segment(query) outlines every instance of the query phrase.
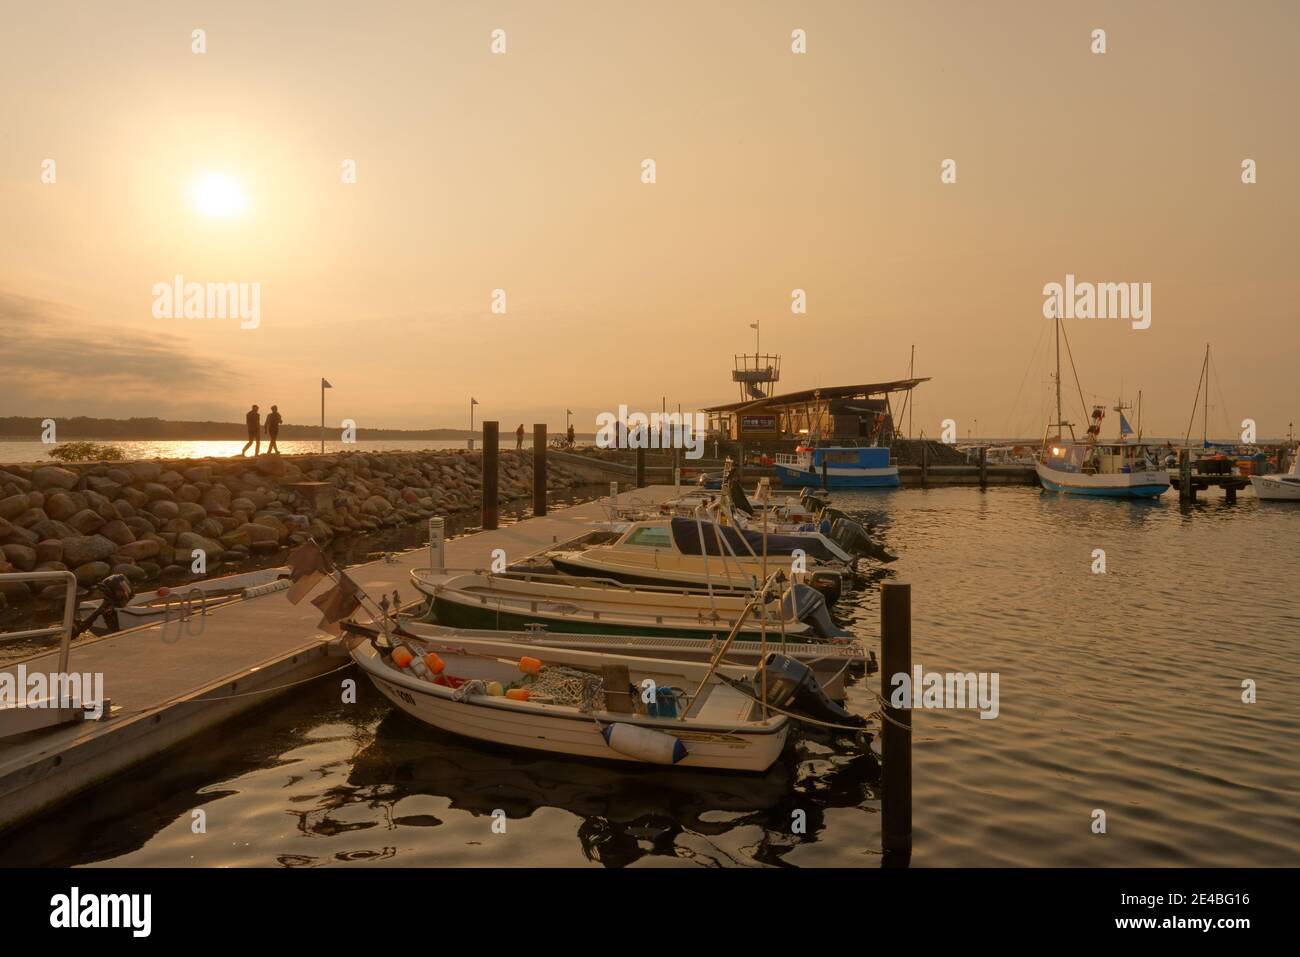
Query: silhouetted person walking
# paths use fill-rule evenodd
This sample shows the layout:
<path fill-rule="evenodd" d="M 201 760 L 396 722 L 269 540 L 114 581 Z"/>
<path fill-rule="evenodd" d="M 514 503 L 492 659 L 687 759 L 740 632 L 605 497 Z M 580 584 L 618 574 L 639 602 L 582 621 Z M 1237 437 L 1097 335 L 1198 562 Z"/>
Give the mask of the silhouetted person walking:
<path fill-rule="evenodd" d="M 567 429 L 567 438 L 569 447 L 572 448 L 575 446 L 575 428 L 570 424 Z"/>
<path fill-rule="evenodd" d="M 274 453 L 280 454 L 277 443 L 278 430 L 282 421 L 282 417 L 278 412 L 278 406 L 273 404 L 270 413 L 267 417 L 265 423 L 265 428 L 266 432 L 269 437 L 268 448 L 268 454 Z"/>
<path fill-rule="evenodd" d="M 516 431 L 516 449 L 521 451 L 525 431 L 524 426 L 521 422 Z"/>
<path fill-rule="evenodd" d="M 250 445 L 255 447 L 254 457 L 260 454 L 260 419 L 259 408 L 255 403 L 246 415 L 246 423 L 248 434 L 248 441 L 241 450 L 241 457 L 245 454 Z"/>

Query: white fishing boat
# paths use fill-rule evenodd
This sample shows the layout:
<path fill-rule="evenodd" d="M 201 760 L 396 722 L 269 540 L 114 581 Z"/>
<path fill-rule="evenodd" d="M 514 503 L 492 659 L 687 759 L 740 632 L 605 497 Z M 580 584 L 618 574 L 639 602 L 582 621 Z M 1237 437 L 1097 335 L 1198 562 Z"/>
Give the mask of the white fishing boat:
<path fill-rule="evenodd" d="M 288 588 L 289 567 L 282 566 L 197 581 L 136 594 L 126 604 L 116 608 L 120 629 L 130 628 L 171 616 L 178 617 L 184 614 L 195 614 L 231 602 L 244 600 Z M 82 601 L 78 610 L 82 615 L 96 611 L 100 601 Z M 94 629 L 98 634 L 108 630 L 108 626 L 96 625 Z"/>
<path fill-rule="evenodd" d="M 1259 476 L 1251 476 L 1251 483 L 1257 497 L 1263 501 L 1300 501 L 1300 449 L 1294 451 L 1290 470 L 1284 473 L 1276 473 Z"/>
<path fill-rule="evenodd" d="M 352 658 L 390 702 L 415 719 L 444 731 L 495 744 L 600 760 L 754 772 L 766 771 L 782 753 L 792 724 L 788 715 L 765 711 L 755 695 L 740 689 L 753 687 L 753 673 L 732 667 L 624 656 L 481 638 L 458 633 L 439 639 L 404 634 L 387 650 L 384 638 L 374 636 L 351 649 Z M 654 704 L 638 714 L 642 686 L 655 688 Z"/>
<path fill-rule="evenodd" d="M 1171 487 L 1169 472 L 1157 464 L 1155 453 L 1141 441 L 1140 429 L 1134 441 L 1128 438 L 1135 433 L 1123 413 L 1128 408 L 1121 403 L 1115 407 L 1119 414 L 1119 439 L 1104 443 L 1100 438 L 1101 424 L 1105 414 L 1103 406 L 1093 406 L 1090 423 L 1083 439 L 1075 439 L 1073 424 L 1064 420 L 1061 399 L 1060 346 L 1062 319 L 1056 318 L 1056 422 L 1052 425 L 1057 431 L 1055 437 L 1045 437 L 1036 471 L 1042 485 L 1046 490 L 1070 495 L 1119 498 L 1155 498 Z M 1065 439 L 1064 428 L 1069 428 L 1071 437 Z"/>

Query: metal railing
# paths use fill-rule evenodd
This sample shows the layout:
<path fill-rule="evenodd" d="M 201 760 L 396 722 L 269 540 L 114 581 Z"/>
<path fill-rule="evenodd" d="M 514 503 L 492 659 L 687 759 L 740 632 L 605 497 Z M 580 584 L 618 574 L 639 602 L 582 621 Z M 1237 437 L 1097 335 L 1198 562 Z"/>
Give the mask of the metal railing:
<path fill-rule="evenodd" d="M 72 634 L 77 603 L 77 579 L 71 571 L 34 571 L 32 572 L 17 572 L 0 574 L 0 585 L 11 582 L 20 583 L 34 581 L 63 581 L 66 585 L 64 614 L 61 625 L 13 632 L 0 633 L 0 637 L 7 641 L 51 636 L 61 634 L 59 665 L 59 673 L 68 672 Z"/>

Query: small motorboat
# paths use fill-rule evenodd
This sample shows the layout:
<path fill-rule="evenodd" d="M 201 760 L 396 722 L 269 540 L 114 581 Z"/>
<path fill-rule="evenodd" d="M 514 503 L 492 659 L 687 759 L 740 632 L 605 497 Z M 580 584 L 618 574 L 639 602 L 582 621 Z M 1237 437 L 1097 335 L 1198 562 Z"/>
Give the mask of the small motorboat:
<path fill-rule="evenodd" d="M 776 568 L 793 566 L 796 552 L 801 553 L 802 570 L 791 572 L 792 580 L 816 587 L 831 605 L 838 599 L 842 588 L 841 571 L 850 570 L 855 558 L 816 532 L 805 535 L 767 535 L 700 520 L 674 517 L 635 522 L 613 544 L 593 546 L 584 550 L 555 552 L 550 555 L 551 564 L 564 574 L 611 579 L 629 584 L 682 587 L 709 592 L 753 592 Z M 765 539 L 767 558 L 762 559 Z"/>
<path fill-rule="evenodd" d="M 709 662 L 720 645 L 719 641 L 686 640 L 652 635 L 571 633 L 546 631 L 537 626 L 518 631 L 465 629 L 403 618 L 402 628 L 415 636 L 435 640 L 447 640 L 456 635 L 484 639 L 508 640 L 523 645 L 539 645 L 592 652 L 605 655 L 618 655 L 687 662 Z M 756 668 L 767 654 L 776 651 L 808 667 L 826 695 L 834 701 L 845 700 L 848 677 L 875 673 L 879 667 L 874 652 L 865 651 L 860 642 L 782 642 L 779 634 L 769 634 L 765 643 L 760 637 L 735 639 L 731 642 L 723 659 L 723 664 Z"/>
<path fill-rule="evenodd" d="M 1288 472 L 1262 475 L 1251 475 L 1250 479 L 1256 495 L 1261 501 L 1300 501 L 1300 449 L 1293 453 L 1292 466 Z"/>
<path fill-rule="evenodd" d="M 794 642 L 847 641 L 854 637 L 832 621 L 820 592 L 807 585 L 792 584 L 759 605 L 735 594 L 711 595 L 681 588 L 633 586 L 615 580 L 522 572 L 495 574 L 484 572 L 446 576 L 424 569 L 412 569 L 410 578 L 417 589 L 431 599 L 433 614 L 440 625 L 478 629 L 517 630 L 539 625 L 551 632 L 691 638 L 707 641 L 725 638 L 743 614 L 740 637 L 755 640 L 764 630 L 771 640 L 783 639 Z"/>
<path fill-rule="evenodd" d="M 349 622 L 344 629 L 364 639 L 350 650 L 353 659 L 389 701 L 416 720 L 448 732 L 500 745 L 612 761 L 753 772 L 768 770 L 783 751 L 792 723 L 788 714 L 766 711 L 756 689 L 764 684 L 751 670 L 727 666 L 615 655 L 452 633 L 437 638 L 417 636 L 399 627 L 388 634 Z"/>
<path fill-rule="evenodd" d="M 136 594 L 124 605 L 116 609 L 121 629 L 131 628 L 173 615 L 178 617 L 187 613 L 195 614 L 230 602 L 244 600 L 288 588 L 289 567 L 282 566 L 198 581 Z M 83 601 L 78 610 L 83 614 L 94 612 L 99 606 L 99 601 Z M 111 627 L 97 623 L 92 630 L 98 634 L 107 633 Z"/>

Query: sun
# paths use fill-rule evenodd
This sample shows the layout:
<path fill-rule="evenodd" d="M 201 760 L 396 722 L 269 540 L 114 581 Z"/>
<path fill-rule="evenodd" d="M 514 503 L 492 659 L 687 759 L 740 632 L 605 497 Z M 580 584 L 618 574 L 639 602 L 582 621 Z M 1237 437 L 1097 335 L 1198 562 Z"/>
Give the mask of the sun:
<path fill-rule="evenodd" d="M 209 216 L 227 218 L 241 214 L 246 209 L 247 204 L 241 183 L 237 178 L 224 173 L 210 173 L 203 176 L 196 184 L 193 195 L 196 208 L 202 213 Z"/>

